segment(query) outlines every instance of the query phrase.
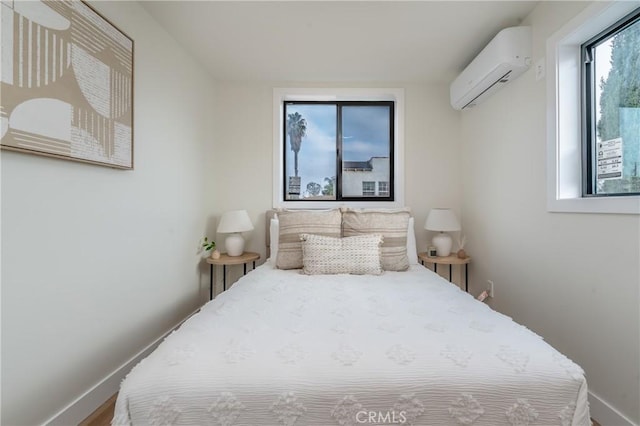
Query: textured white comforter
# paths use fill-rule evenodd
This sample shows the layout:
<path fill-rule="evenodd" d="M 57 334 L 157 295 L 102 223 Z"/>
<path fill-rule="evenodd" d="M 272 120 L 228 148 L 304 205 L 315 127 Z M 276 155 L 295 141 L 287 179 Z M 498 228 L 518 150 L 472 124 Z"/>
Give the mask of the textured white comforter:
<path fill-rule="evenodd" d="M 445 425 L 590 425 L 586 383 L 582 369 L 543 341 L 539 336 L 486 306 L 420 265 L 414 265 L 408 272 L 386 272 L 381 276 L 304 276 L 295 271 L 274 270 L 268 263 L 245 276 L 172 334 L 123 381 L 116 405 L 114 425 L 333 425 L 384 424 Z"/>

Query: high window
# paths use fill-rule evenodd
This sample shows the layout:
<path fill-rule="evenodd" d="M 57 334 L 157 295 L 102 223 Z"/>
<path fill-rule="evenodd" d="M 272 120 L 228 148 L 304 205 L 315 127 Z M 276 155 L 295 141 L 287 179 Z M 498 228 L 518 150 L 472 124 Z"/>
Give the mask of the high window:
<path fill-rule="evenodd" d="M 632 103 L 632 92 L 637 94 L 640 71 L 638 61 L 638 41 L 629 43 L 630 36 L 637 30 L 638 2 L 614 1 L 610 2 L 593 2 L 549 37 L 546 42 L 547 130 L 547 210 L 556 212 L 640 214 L 640 195 L 634 187 L 634 170 L 640 175 L 640 165 L 634 166 L 638 160 L 638 119 L 631 117 L 633 124 L 629 124 L 629 117 L 638 106 Z"/>
<path fill-rule="evenodd" d="M 637 9 L 583 44 L 581 49 L 583 68 L 582 88 L 583 108 L 583 196 L 640 195 L 640 9 Z"/>
<path fill-rule="evenodd" d="M 282 199 L 286 201 L 394 201 L 394 101 L 308 101 L 288 100 L 283 102 L 282 146 L 283 164 Z M 386 184 L 386 190 L 376 192 L 376 183 L 381 181 Z"/>

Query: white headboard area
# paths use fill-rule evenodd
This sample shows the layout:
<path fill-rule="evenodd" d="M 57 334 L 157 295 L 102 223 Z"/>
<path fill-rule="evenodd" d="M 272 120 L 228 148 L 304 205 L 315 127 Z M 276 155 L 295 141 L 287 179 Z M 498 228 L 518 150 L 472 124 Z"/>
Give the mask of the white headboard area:
<path fill-rule="evenodd" d="M 274 218 L 275 214 L 276 214 L 276 210 L 267 210 L 265 214 L 265 220 L 266 224 L 265 228 L 265 232 L 266 258 L 268 259 L 270 256 L 270 245 L 271 247 L 270 229 L 271 219 Z"/>

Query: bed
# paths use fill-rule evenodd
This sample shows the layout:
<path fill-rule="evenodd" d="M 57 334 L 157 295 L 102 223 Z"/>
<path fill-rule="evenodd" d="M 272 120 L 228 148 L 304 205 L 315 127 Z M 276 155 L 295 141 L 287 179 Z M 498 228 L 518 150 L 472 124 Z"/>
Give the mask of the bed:
<path fill-rule="evenodd" d="M 122 384 L 116 405 L 113 425 L 335 425 L 382 424 L 435 425 L 590 425 L 586 381 L 582 369 L 531 331 L 495 311 L 413 260 L 405 271 L 385 271 L 379 275 L 322 274 L 304 275 L 297 269 L 279 270 L 272 259 L 248 274 L 201 309 L 132 370 Z"/>

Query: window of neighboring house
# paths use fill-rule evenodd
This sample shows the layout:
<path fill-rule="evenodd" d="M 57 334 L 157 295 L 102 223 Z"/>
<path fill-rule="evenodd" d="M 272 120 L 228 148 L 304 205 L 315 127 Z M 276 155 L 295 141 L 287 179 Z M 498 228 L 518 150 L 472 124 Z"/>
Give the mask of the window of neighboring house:
<path fill-rule="evenodd" d="M 373 181 L 363 181 L 362 184 L 362 196 L 375 196 L 375 182 Z"/>
<path fill-rule="evenodd" d="M 383 181 L 379 181 L 378 184 L 378 195 L 381 196 L 388 196 L 389 192 L 389 182 Z"/>
<path fill-rule="evenodd" d="M 282 178 L 283 200 L 295 202 L 304 201 L 362 201 L 379 200 L 394 201 L 393 185 L 394 179 L 394 101 L 308 101 L 288 100 L 283 102 L 283 132 L 282 136 L 284 172 Z M 376 196 L 375 183 L 380 180 L 390 183 L 384 196 Z"/>
<path fill-rule="evenodd" d="M 593 2 L 548 38 L 546 43 L 547 119 L 547 210 L 554 212 L 608 213 L 640 214 L 640 196 L 638 177 L 640 173 L 640 120 L 638 116 L 638 82 L 640 77 L 638 29 L 639 10 L 636 2 Z"/>
<path fill-rule="evenodd" d="M 583 82 L 583 141 L 584 151 L 583 196 L 635 195 L 640 194 L 640 10 L 639 8 L 582 45 Z"/>

